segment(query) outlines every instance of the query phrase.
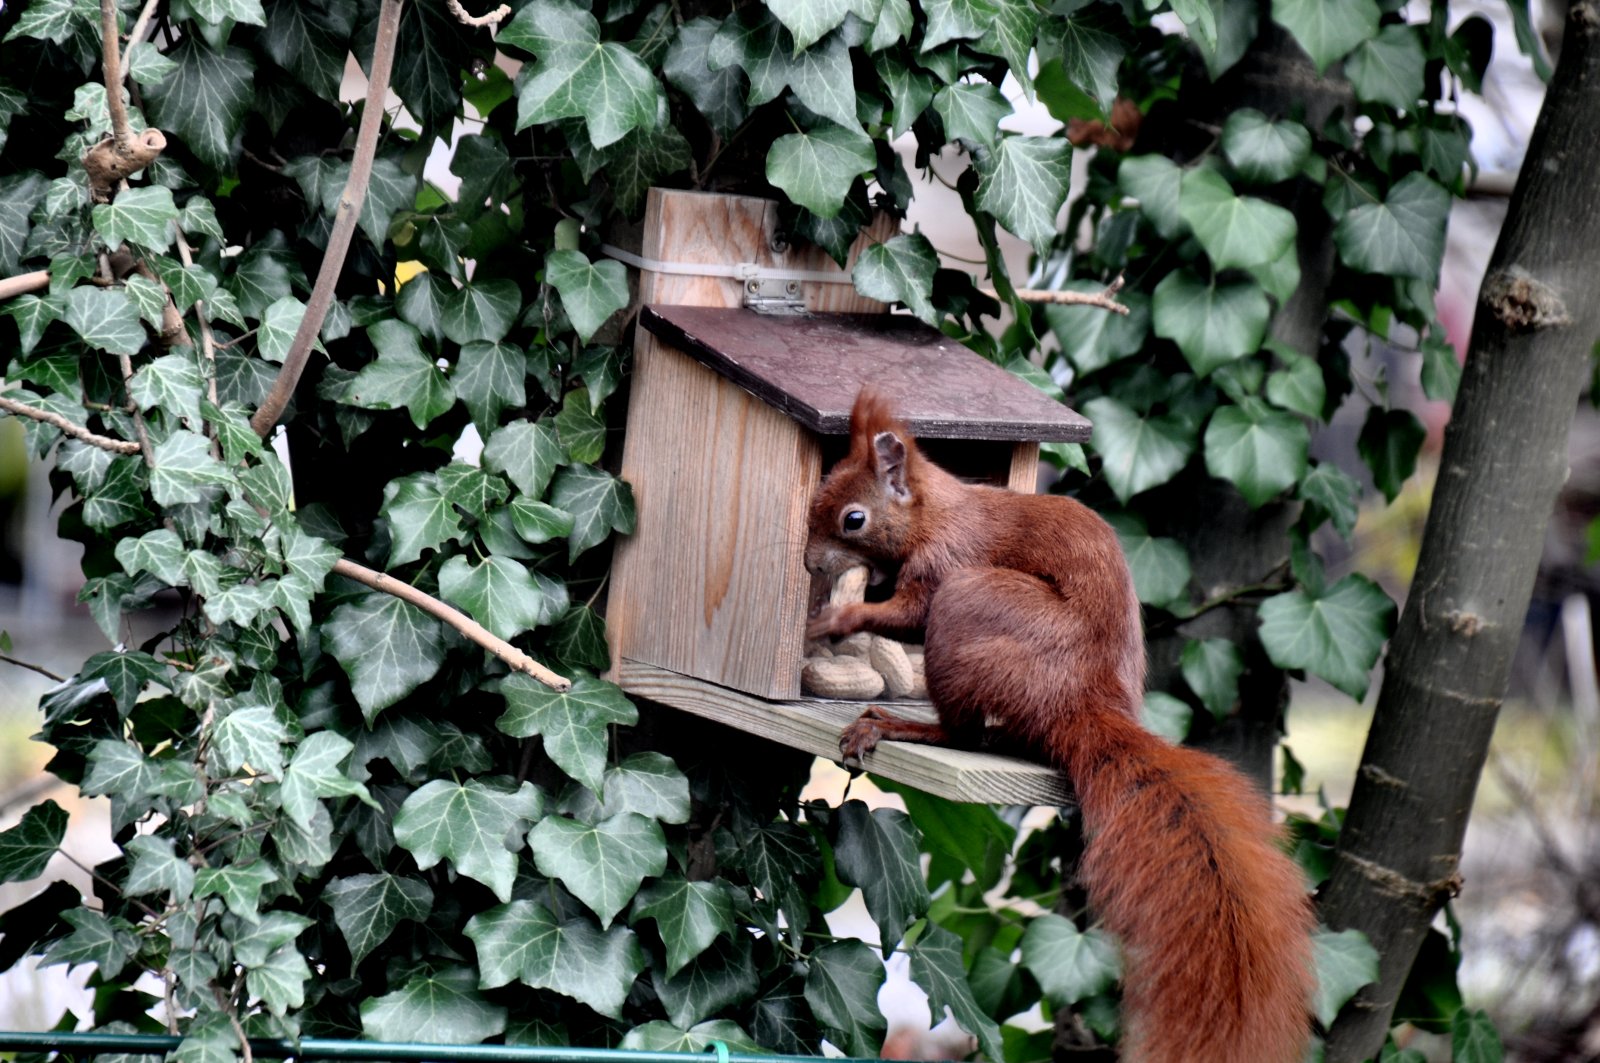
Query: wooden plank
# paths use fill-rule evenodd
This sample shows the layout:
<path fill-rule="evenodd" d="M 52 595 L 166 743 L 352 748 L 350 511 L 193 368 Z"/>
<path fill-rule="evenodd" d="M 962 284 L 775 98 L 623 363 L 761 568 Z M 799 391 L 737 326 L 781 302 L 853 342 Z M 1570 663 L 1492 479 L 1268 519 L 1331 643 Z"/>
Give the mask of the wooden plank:
<path fill-rule="evenodd" d="M 867 703 L 816 699 L 764 700 L 668 670 L 624 658 L 620 663 L 617 680 L 625 691 L 834 761 L 839 758 L 838 741 L 844 727 L 858 716 Z M 884 742 L 863 764 L 867 771 L 952 800 L 999 804 L 1060 805 L 1073 800 L 1064 775 L 1042 765 L 999 755 L 900 742 Z M 933 718 L 928 702 L 893 702 L 885 704 L 908 717 Z"/>
<path fill-rule="evenodd" d="M 1038 488 L 1040 453 L 1038 442 L 1018 442 L 1013 450 L 1007 485 L 1011 490 L 1025 494 L 1036 494 Z"/>
<path fill-rule="evenodd" d="M 863 383 L 876 386 L 894 399 L 898 414 L 918 437 L 1078 442 L 1088 440 L 1092 427 L 1087 419 L 936 330 L 904 315 L 805 314 L 776 316 L 737 308 L 677 305 L 650 299 L 639 315 L 643 328 L 680 348 L 816 432 L 827 435 L 847 434 L 850 407 Z"/>
<path fill-rule="evenodd" d="M 621 475 L 634 489 L 638 516 L 635 534 L 618 541 L 606 615 L 613 662 L 627 656 L 766 697 L 797 697 L 803 632 L 810 582 L 803 564 L 807 504 L 822 471 L 816 440 L 793 421 L 642 329 L 637 332 Z M 774 240 L 777 218 L 774 202 L 748 197 L 651 190 L 640 245 L 643 258 L 715 266 L 746 261 L 776 268 L 823 269 L 814 249 L 786 248 Z M 735 279 L 645 270 L 637 282 L 641 299 L 730 307 L 742 302 L 743 286 Z M 849 286 L 817 284 L 804 287 L 817 304 L 858 311 L 883 310 L 882 304 L 860 298 Z M 881 224 L 857 246 L 883 235 Z"/>

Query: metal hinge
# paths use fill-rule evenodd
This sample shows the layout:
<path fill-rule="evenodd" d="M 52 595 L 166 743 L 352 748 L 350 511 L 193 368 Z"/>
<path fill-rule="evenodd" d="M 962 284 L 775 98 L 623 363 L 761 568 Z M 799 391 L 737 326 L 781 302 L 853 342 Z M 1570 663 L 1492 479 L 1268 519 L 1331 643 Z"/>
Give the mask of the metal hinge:
<path fill-rule="evenodd" d="M 800 281 L 753 276 L 745 279 L 743 305 L 759 313 L 778 315 L 796 315 L 805 313 L 805 306 Z"/>

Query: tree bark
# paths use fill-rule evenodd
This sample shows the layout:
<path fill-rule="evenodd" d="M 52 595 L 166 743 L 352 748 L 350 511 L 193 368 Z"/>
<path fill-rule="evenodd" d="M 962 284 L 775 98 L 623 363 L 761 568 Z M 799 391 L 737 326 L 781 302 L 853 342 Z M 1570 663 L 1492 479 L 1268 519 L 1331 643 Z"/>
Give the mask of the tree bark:
<path fill-rule="evenodd" d="M 1524 618 L 1555 496 L 1567 472 L 1567 436 L 1600 326 L 1600 301 L 1592 297 L 1600 270 L 1600 117 L 1600 0 L 1577 0 L 1568 10 L 1565 41 L 1482 289 L 1461 387 L 1447 435 L 1413 586 L 1388 652 L 1383 685 L 1321 911 L 1330 928 L 1362 930 L 1381 955 L 1380 980 L 1364 989 L 1331 1029 L 1326 1058 L 1331 1063 L 1367 1059 L 1381 1049 L 1399 993 L 1435 913 L 1458 888 L 1461 843 Z"/>

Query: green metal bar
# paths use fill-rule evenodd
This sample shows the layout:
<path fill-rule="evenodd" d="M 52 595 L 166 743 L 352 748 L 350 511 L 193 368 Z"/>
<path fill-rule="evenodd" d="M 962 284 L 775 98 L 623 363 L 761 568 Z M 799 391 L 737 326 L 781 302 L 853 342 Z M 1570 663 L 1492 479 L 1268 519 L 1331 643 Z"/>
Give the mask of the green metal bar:
<path fill-rule="evenodd" d="M 437 1044 L 381 1042 L 323 1038 L 303 1038 L 298 1041 L 252 1038 L 249 1043 L 255 1057 L 278 1059 L 354 1061 L 369 1063 L 440 1061 L 444 1063 L 681 1063 L 704 1060 L 707 1053 L 693 1053 L 574 1047 Z M 165 1054 L 177 1048 L 183 1038 L 172 1035 L 0 1031 L 0 1051 L 30 1051 L 81 1054 Z M 821 1057 L 729 1052 L 726 1056 L 727 1063 L 820 1063 Z M 878 1063 L 867 1060 L 835 1059 L 827 1063 Z"/>

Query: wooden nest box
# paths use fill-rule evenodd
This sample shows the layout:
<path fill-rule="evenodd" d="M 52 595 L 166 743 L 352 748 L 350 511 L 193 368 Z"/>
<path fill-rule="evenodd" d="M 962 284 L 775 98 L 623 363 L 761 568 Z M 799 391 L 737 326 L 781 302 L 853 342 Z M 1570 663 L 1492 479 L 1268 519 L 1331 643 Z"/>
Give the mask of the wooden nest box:
<path fill-rule="evenodd" d="M 1040 441 L 1084 441 L 1091 431 L 1088 421 L 945 335 L 857 294 L 845 271 L 814 246 L 784 247 L 776 238 L 776 204 L 755 198 L 658 190 L 651 191 L 638 256 L 640 309 L 622 468 L 638 503 L 637 531 L 618 544 L 607 608 L 614 677 L 626 691 L 837 760 L 839 731 L 867 704 L 801 697 L 800 676 L 806 618 L 814 593 L 803 559 L 810 497 L 828 468 L 846 451 L 849 408 L 863 383 L 879 387 L 930 457 L 959 475 L 1033 492 Z M 1054 770 L 999 756 L 890 742 L 868 757 L 869 770 L 954 799 L 1010 803 L 1061 803 L 1068 791 Z M 851 253 L 894 234 L 893 222 L 880 218 Z"/>

